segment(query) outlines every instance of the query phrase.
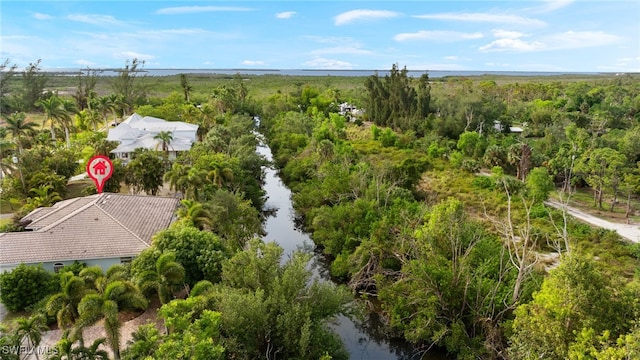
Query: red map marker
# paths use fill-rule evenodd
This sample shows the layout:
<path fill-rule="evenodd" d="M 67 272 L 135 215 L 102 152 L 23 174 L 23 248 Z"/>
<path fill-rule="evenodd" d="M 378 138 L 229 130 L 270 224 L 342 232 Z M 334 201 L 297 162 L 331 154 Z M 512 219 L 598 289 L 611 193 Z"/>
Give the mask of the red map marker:
<path fill-rule="evenodd" d="M 97 155 L 92 157 L 87 164 L 86 169 L 88 175 L 94 182 L 96 186 L 98 193 L 102 193 L 102 190 L 106 180 L 110 178 L 113 173 L 113 165 L 111 161 L 108 157 L 101 155 Z"/>

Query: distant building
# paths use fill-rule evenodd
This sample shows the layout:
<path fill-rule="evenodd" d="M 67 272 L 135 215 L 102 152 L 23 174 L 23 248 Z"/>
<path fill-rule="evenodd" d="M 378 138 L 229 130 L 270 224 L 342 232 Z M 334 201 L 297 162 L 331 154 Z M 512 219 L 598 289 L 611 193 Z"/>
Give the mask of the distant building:
<path fill-rule="evenodd" d="M 170 121 L 148 116 L 142 117 L 135 113 L 117 126 L 109 130 L 107 140 L 115 141 L 119 142 L 119 146 L 110 152 L 117 158 L 122 159 L 125 164 L 130 158 L 130 154 L 135 150 L 141 148 L 152 150 L 161 149 L 161 141 L 153 138 L 162 131 L 168 131 L 172 133 L 173 139 L 169 145 L 169 159 L 171 160 L 176 158 L 178 152 L 183 151 L 188 151 L 196 140 L 196 134 L 198 129 L 198 125 L 177 121 Z"/>
<path fill-rule="evenodd" d="M 349 120 L 356 117 L 360 116 L 363 114 L 363 110 L 359 109 L 354 105 L 353 105 L 346 102 L 344 103 L 339 104 L 339 114 L 346 117 Z"/>
<path fill-rule="evenodd" d="M 9 271 L 21 264 L 43 264 L 44 268 L 50 271 L 54 271 L 75 261 L 83 262 L 90 266 L 97 265 L 106 271 L 111 265 L 129 262 L 143 250 L 150 246 L 152 237 L 156 232 L 167 228 L 175 219 L 175 212 L 179 204 L 179 199 L 152 196 L 104 193 L 61 201 L 50 207 L 37 208 L 20 220 L 27 224 L 23 232 L 0 233 L 0 272 Z"/>
<path fill-rule="evenodd" d="M 504 127 L 500 121 L 498 120 L 494 120 L 494 129 L 499 132 L 504 132 Z M 509 132 L 512 133 L 522 133 L 523 131 L 523 127 L 515 126 L 510 126 L 509 128 Z M 525 127 L 526 123 L 522 125 Z"/>

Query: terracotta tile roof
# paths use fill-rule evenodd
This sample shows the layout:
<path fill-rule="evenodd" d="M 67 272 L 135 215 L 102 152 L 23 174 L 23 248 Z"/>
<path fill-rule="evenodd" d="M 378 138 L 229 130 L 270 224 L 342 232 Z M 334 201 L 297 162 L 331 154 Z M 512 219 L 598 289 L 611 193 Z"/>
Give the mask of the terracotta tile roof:
<path fill-rule="evenodd" d="M 33 221 L 29 226 L 36 224 L 37 230 L 33 231 L 0 234 L 0 264 L 33 263 L 55 261 L 92 259 L 135 256 L 150 245 L 152 235 L 168 227 L 174 218 L 174 213 L 179 203 L 178 199 L 160 197 L 104 193 L 70 200 L 28 215 Z"/>

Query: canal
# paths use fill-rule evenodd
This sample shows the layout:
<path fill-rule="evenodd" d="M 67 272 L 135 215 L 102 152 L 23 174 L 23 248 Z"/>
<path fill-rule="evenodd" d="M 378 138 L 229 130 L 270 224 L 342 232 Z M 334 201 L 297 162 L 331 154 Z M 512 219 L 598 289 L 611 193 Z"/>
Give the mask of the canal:
<path fill-rule="evenodd" d="M 440 354 L 429 353 L 426 357 L 424 351 L 417 351 L 404 341 L 390 338 L 376 313 L 367 315 L 364 321 L 353 320 L 345 316 L 339 317 L 330 325 L 340 337 L 350 355 L 350 359 L 374 359 L 379 360 L 418 359 L 439 360 L 448 358 Z M 267 196 L 267 201 L 265 207 L 271 215 L 266 219 L 265 226 L 266 235 L 262 238 L 266 242 L 276 241 L 284 250 L 284 261 L 288 260 L 293 251 L 300 249 L 308 249 L 313 251 L 315 247 L 309 235 L 297 227 L 295 223 L 295 212 L 292 205 L 291 192 L 285 185 L 274 168 L 270 166 L 264 168 L 265 174 L 264 188 Z M 325 281 L 330 281 L 328 268 L 325 262 L 321 261 L 321 255 L 317 253 L 314 257 L 313 266 L 314 276 Z M 272 161 L 272 154 L 270 149 L 262 140 L 257 149 L 258 153 L 264 156 L 267 160 Z M 257 134 L 260 140 L 261 135 Z"/>

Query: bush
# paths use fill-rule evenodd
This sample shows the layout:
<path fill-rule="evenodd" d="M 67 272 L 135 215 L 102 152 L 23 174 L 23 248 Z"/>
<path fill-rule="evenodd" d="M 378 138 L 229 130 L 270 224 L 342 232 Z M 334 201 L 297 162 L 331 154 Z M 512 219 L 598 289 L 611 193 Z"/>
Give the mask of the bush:
<path fill-rule="evenodd" d="M 495 184 L 495 183 L 490 177 L 484 176 L 478 176 L 473 179 L 472 183 L 473 187 L 481 189 L 493 189 Z"/>
<path fill-rule="evenodd" d="M 37 303 L 48 295 L 57 291 L 58 285 L 53 274 L 47 271 L 40 265 L 37 266 L 21 264 L 11 272 L 7 272 L 0 275 L 0 301 L 11 311 L 22 311 L 31 306 Z"/>

